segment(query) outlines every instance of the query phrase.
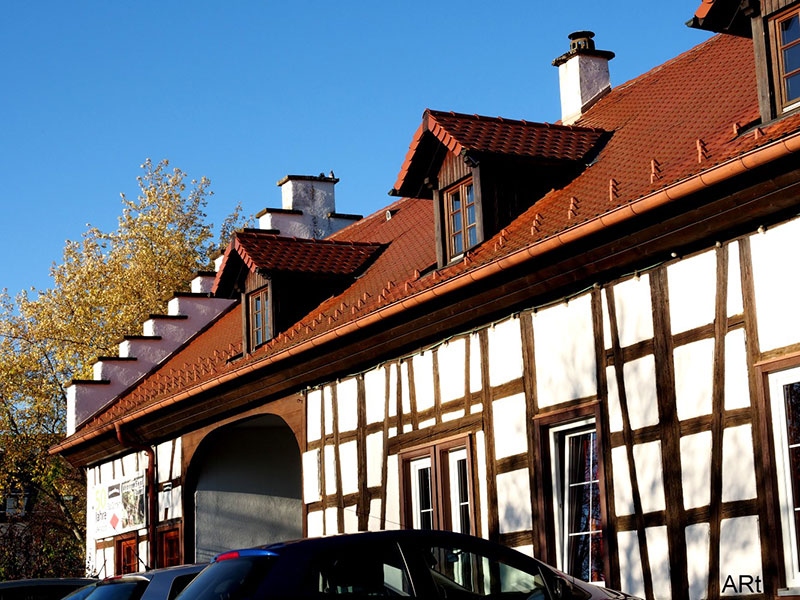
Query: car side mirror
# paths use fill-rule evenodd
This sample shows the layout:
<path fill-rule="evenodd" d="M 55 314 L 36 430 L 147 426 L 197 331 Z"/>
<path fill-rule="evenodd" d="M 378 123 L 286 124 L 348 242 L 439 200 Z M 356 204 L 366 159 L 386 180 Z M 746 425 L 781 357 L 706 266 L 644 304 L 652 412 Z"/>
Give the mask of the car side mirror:
<path fill-rule="evenodd" d="M 565 579 L 559 576 L 555 578 L 553 588 L 553 596 L 555 600 L 568 600 L 573 597 L 572 589 L 573 590 L 572 585 Z"/>

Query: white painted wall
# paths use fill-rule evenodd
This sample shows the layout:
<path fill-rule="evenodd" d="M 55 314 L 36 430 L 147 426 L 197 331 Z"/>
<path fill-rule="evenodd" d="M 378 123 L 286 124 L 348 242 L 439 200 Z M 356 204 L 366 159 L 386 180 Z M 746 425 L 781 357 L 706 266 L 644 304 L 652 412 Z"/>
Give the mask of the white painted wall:
<path fill-rule="evenodd" d="M 433 355 L 432 351 L 426 351 L 416 355 L 412 359 L 413 363 L 414 377 L 413 385 L 415 390 L 417 411 L 423 411 L 434 407 Z"/>
<path fill-rule="evenodd" d="M 613 289 L 620 346 L 623 348 L 653 337 L 653 328 L 650 283 L 649 275 L 644 274 L 637 278 L 631 278 L 621 283 L 614 285 Z M 607 292 L 603 292 L 605 347 L 610 348 L 611 344 L 607 298 Z"/>
<path fill-rule="evenodd" d="M 386 367 L 383 366 L 367 372 L 364 377 L 365 398 L 366 406 L 366 420 L 367 424 L 382 422 L 385 417 L 386 383 Z"/>
<path fill-rule="evenodd" d="M 337 384 L 338 430 L 341 433 L 353 431 L 357 429 L 358 423 L 357 417 L 358 413 L 357 405 L 358 399 L 356 378 L 349 378 L 343 380 Z"/>
<path fill-rule="evenodd" d="M 666 525 L 658 527 L 649 527 L 645 529 L 649 560 L 650 564 L 654 595 L 657 600 L 672 600 L 670 572 L 669 549 Z"/>
<path fill-rule="evenodd" d="M 526 403 L 524 394 L 517 394 L 493 402 L 493 413 L 495 448 L 495 457 L 499 459 L 527 452 L 528 441 L 527 436 Z"/>
<path fill-rule="evenodd" d="M 465 359 L 466 339 L 462 337 L 447 342 L 438 348 L 439 382 L 441 393 L 441 399 L 443 403 L 463 397 L 465 390 Z"/>
<path fill-rule="evenodd" d="M 760 535 L 757 516 L 749 516 L 721 520 L 720 532 L 720 591 L 724 588 L 727 576 L 731 574 L 738 585 L 739 575 L 749 575 L 763 579 L 762 572 Z M 723 595 L 733 595 L 729 587 Z"/>
<path fill-rule="evenodd" d="M 716 283 L 716 251 L 710 250 L 669 265 L 667 270 L 671 327 L 674 334 L 712 323 L 715 315 Z"/>
<path fill-rule="evenodd" d="M 497 475 L 497 495 L 499 523 L 499 533 L 508 533 L 518 531 L 528 530 L 532 527 L 529 470 L 525 468 Z"/>
<path fill-rule="evenodd" d="M 512 318 L 491 326 L 488 330 L 489 360 L 489 366 L 490 386 L 497 386 L 522 376 L 523 369 L 520 320 L 516 318 Z"/>
<path fill-rule="evenodd" d="M 653 355 L 647 355 L 642 358 L 627 362 L 623 365 L 623 373 L 630 423 L 633 430 L 639 429 L 644 427 L 658 424 L 659 420 L 657 399 L 655 363 Z"/>
<path fill-rule="evenodd" d="M 617 534 L 621 581 L 621 588 L 628 593 L 641 598 L 645 598 L 644 580 L 638 535 L 636 531 L 622 531 Z"/>
<path fill-rule="evenodd" d="M 633 445 L 633 453 L 639 490 L 642 504 L 642 510 L 646 513 L 665 509 L 665 501 L 662 471 L 661 441 L 654 441 Z"/>
<path fill-rule="evenodd" d="M 705 339 L 675 348 L 673 354 L 674 358 L 675 390 L 678 418 L 682 420 L 704 415 L 710 414 L 712 410 L 713 366 L 714 339 Z"/>
<path fill-rule="evenodd" d="M 706 506 L 710 504 L 710 486 L 712 442 L 712 435 L 710 431 L 704 431 L 699 433 L 681 437 L 680 442 L 682 482 L 684 505 L 685 509 Z"/>
<path fill-rule="evenodd" d="M 690 600 L 701 600 L 706 597 L 708 584 L 709 559 L 710 527 L 707 522 L 687 526 L 685 530 L 687 557 L 687 572 L 689 584 Z"/>
<path fill-rule="evenodd" d="M 757 494 L 754 464 L 752 429 L 750 423 L 735 427 L 725 428 L 723 434 L 722 496 L 722 501 L 727 502 L 755 498 Z"/>

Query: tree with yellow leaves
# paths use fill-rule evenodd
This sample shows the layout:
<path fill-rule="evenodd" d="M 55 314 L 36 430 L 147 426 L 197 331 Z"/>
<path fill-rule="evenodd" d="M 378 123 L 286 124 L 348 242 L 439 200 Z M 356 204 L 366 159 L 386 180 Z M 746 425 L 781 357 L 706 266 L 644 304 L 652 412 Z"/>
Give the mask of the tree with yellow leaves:
<path fill-rule="evenodd" d="M 215 242 L 204 211 L 212 194 L 207 178 L 188 181 L 185 173 L 164 161 L 154 163 L 148 159 L 138 180 L 140 192 L 135 201 L 122 196 L 123 210 L 117 230 L 106 232 L 90 226 L 79 242 L 67 241 L 61 264 L 51 267 L 52 288 L 42 291 L 23 292 L 14 299 L 0 293 L 0 500 L 11 508 L 0 515 L 0 579 L 81 574 L 83 566 L 85 515 L 85 477 L 58 456 L 50 457 L 46 450 L 65 435 L 66 387 L 72 379 L 89 377 L 94 358 L 113 354 L 121 337 L 137 330 L 150 313 L 165 312 L 166 304 L 175 291 L 186 289 L 194 271 L 208 269 L 212 256 L 222 250 L 234 228 L 245 224 L 239 207 L 224 221 L 219 242 Z"/>

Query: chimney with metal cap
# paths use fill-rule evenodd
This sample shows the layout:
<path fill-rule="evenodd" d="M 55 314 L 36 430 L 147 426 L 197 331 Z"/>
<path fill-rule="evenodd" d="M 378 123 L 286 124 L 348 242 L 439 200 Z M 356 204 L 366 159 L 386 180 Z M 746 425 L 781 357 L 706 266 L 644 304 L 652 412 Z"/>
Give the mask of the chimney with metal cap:
<path fill-rule="evenodd" d="M 569 51 L 555 59 L 552 64 L 558 67 L 563 125 L 569 125 L 577 121 L 590 107 L 611 90 L 608 63 L 615 55 L 612 51 L 596 50 L 592 31 L 577 31 L 569 35 L 570 43 Z"/>

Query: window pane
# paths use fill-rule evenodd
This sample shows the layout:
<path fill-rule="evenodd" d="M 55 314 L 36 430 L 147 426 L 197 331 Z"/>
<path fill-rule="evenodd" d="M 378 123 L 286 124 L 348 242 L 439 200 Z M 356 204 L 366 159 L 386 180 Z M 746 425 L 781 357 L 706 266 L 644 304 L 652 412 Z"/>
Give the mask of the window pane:
<path fill-rule="evenodd" d="M 463 250 L 463 238 L 462 233 L 458 233 L 452 237 L 452 253 L 455 255 L 460 254 Z"/>
<path fill-rule="evenodd" d="M 795 508 L 800 507 L 800 447 L 790 448 L 789 451 L 790 463 L 794 503 Z"/>
<path fill-rule="evenodd" d="M 359 597 L 374 596 L 408 596 L 411 592 L 410 582 L 401 558 L 395 550 L 373 546 L 366 548 L 347 548 L 343 551 L 330 554 L 318 561 L 318 591 L 325 595 L 355 595 Z"/>
<path fill-rule="evenodd" d="M 448 452 L 450 511 L 451 522 L 450 527 L 453 531 L 461 533 L 470 533 L 469 489 L 468 484 L 467 452 L 465 448 L 460 448 Z"/>
<path fill-rule="evenodd" d="M 411 461 L 410 466 L 412 506 L 412 527 L 419 529 L 433 529 L 434 523 L 431 470 L 431 461 L 429 457 L 425 457 Z"/>
<path fill-rule="evenodd" d="M 800 19 L 797 14 L 794 16 L 781 22 L 780 24 L 781 38 L 781 45 L 784 45 L 800 38 Z"/>
<path fill-rule="evenodd" d="M 784 386 L 784 395 L 786 406 L 787 436 L 790 445 L 800 443 L 800 382 L 796 382 Z"/>
<path fill-rule="evenodd" d="M 604 580 L 603 540 L 602 535 L 598 533 L 591 536 L 591 579 L 588 581 L 597 582 L 603 582 Z"/>
<path fill-rule="evenodd" d="M 590 521 L 592 509 L 592 484 L 585 484 L 583 485 L 571 486 L 569 490 L 569 515 L 568 534 L 572 534 L 590 531 Z"/>
<path fill-rule="evenodd" d="M 466 214 L 467 226 L 476 224 L 476 217 L 475 206 L 476 205 L 472 204 L 467 206 Z"/>
<path fill-rule="evenodd" d="M 590 576 L 591 535 L 587 534 L 582 534 L 568 537 L 568 557 L 569 555 L 568 573 L 581 579 L 588 580 Z"/>
<path fill-rule="evenodd" d="M 785 79 L 787 92 L 787 100 L 791 101 L 800 98 L 800 73 L 798 73 L 789 77 Z"/>
<path fill-rule="evenodd" d="M 784 50 L 783 49 L 784 73 L 790 73 L 800 68 L 800 44 L 796 44 Z"/>
<path fill-rule="evenodd" d="M 430 472 L 430 468 L 426 468 L 418 470 L 419 499 L 421 512 L 431 509 L 431 491 Z"/>
<path fill-rule="evenodd" d="M 452 229 L 453 233 L 462 231 L 462 215 L 460 211 L 456 213 L 452 214 L 451 219 Z"/>
<path fill-rule="evenodd" d="M 474 225 L 468 229 L 468 240 L 469 248 L 477 244 L 477 229 Z"/>
<path fill-rule="evenodd" d="M 470 184 L 465 187 L 465 193 L 466 199 L 465 201 L 467 205 L 470 205 L 474 203 L 474 197 L 473 186 Z"/>
<path fill-rule="evenodd" d="M 579 435 L 568 437 L 570 462 L 569 467 L 569 483 L 574 484 L 593 480 L 592 476 L 591 453 L 591 439 L 593 434 L 588 433 Z"/>
<path fill-rule="evenodd" d="M 459 192 L 454 192 L 450 194 L 451 211 L 458 211 L 461 207 L 460 196 Z"/>

